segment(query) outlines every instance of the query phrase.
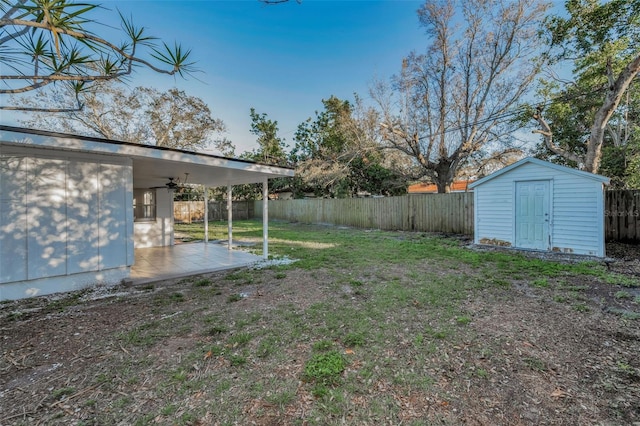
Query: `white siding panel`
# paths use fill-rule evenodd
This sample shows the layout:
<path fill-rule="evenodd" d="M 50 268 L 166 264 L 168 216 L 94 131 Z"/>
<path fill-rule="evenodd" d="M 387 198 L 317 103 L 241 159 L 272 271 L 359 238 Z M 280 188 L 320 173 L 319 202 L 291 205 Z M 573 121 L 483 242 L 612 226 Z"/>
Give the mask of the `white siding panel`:
<path fill-rule="evenodd" d="M 126 265 L 130 266 L 134 264 L 135 257 L 134 246 L 134 228 L 133 195 L 133 168 L 129 164 L 125 169 L 125 174 L 124 178 L 125 184 L 125 206 L 124 206 L 126 221 L 126 231 L 127 235 L 126 242 L 126 250 L 127 258 Z"/>
<path fill-rule="evenodd" d="M 513 210 L 513 200 L 512 183 L 507 180 L 498 180 L 494 181 L 490 181 L 476 189 L 477 193 L 476 216 L 476 241 L 480 243 L 487 240 L 497 240 L 512 244 L 513 234 L 512 230 Z"/>
<path fill-rule="evenodd" d="M 157 207 L 157 218 L 161 228 L 161 240 L 163 246 L 174 245 L 173 236 L 173 194 L 166 191 L 159 191 L 157 195 L 158 202 Z"/>
<path fill-rule="evenodd" d="M 125 204 L 127 200 L 127 186 L 125 181 L 127 166 L 111 164 L 101 164 L 99 180 L 99 241 L 100 269 L 107 269 L 127 265 L 127 252 L 126 247 L 128 227 Z"/>
<path fill-rule="evenodd" d="M 505 180 L 547 180 L 554 179 L 560 172 L 540 165 L 527 163 L 503 175 L 505 177 L 509 177 Z"/>
<path fill-rule="evenodd" d="M 104 159 L 90 155 L 52 156 L 50 152 L 20 148 L 4 149 L 0 158 L 0 283 L 24 282 L 38 282 L 54 277 L 94 272 L 110 268 L 121 268 L 133 264 L 132 238 L 131 183 L 131 164 L 101 164 Z"/>
<path fill-rule="evenodd" d="M 67 233 L 66 200 L 66 164 L 64 160 L 45 158 L 31 158 L 28 163 L 27 196 L 27 219 L 28 231 L 27 235 L 28 265 L 28 279 L 35 279 L 66 274 L 66 253 Z"/>
<path fill-rule="evenodd" d="M 25 201 L 27 174 L 26 158 L 13 156 L 0 156 L 0 283 L 27 279 L 27 213 Z"/>
<path fill-rule="evenodd" d="M 99 270 L 99 244 L 98 221 L 99 214 L 98 189 L 99 166 L 97 163 L 89 162 L 70 161 L 68 168 L 67 193 L 68 231 L 69 235 L 67 251 L 68 255 L 68 264 L 67 269 L 69 274 Z"/>
<path fill-rule="evenodd" d="M 14 203 L 2 201 L 0 204 L 0 283 L 8 282 L 27 279 L 27 219 L 26 206 L 22 203 Z"/>
<path fill-rule="evenodd" d="M 554 197 L 556 208 L 554 212 L 554 232 L 552 240 L 552 247 L 559 251 L 583 254 L 598 254 L 604 238 L 600 224 L 602 220 L 602 211 L 603 207 L 600 203 L 602 187 L 600 183 L 568 175 L 556 191 Z"/>
<path fill-rule="evenodd" d="M 23 156 L 18 156 L 2 155 L 0 158 L 0 201 L 11 202 L 24 202 L 26 193 L 27 169 L 27 159 Z"/>

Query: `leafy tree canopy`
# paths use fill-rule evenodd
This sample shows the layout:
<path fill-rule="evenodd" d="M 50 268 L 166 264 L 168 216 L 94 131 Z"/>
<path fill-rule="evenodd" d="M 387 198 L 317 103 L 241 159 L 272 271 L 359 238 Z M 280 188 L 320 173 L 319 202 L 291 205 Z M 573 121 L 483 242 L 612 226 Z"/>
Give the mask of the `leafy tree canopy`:
<path fill-rule="evenodd" d="M 632 98 L 628 93 L 640 70 L 640 0 L 572 0 L 565 2 L 566 14 L 552 16 L 547 19 L 546 32 L 551 50 L 550 57 L 553 63 L 564 65 L 573 64 L 573 81 L 568 82 L 557 78 L 547 78 L 544 82 L 544 93 L 551 106 L 537 111 L 532 115 L 541 128 L 536 131 L 543 136 L 546 150 L 587 171 L 598 173 L 607 144 L 620 145 L 623 140 L 630 141 L 630 128 L 624 122 L 631 118 Z M 575 130 L 573 136 L 570 129 L 573 125 Z"/>
<path fill-rule="evenodd" d="M 379 117 L 373 109 L 364 107 L 360 98 L 356 97 L 355 104 L 332 96 L 322 102 L 324 109 L 315 113 L 315 119 L 310 118 L 299 125 L 295 135 L 296 144 L 291 153 L 291 157 L 296 163 L 297 178 L 294 185 L 296 197 L 310 192 L 317 196 L 330 197 L 348 197 L 360 194 L 393 195 L 406 193 L 406 183 L 397 173 L 390 170 L 388 162 L 379 150 L 379 141 L 376 140 Z"/>
<path fill-rule="evenodd" d="M 251 133 L 257 137 L 258 149 L 250 153 L 246 153 L 245 156 L 253 160 L 265 163 L 279 165 L 286 165 L 288 162 L 286 150 L 286 145 L 284 140 L 278 136 L 278 122 L 274 120 L 269 119 L 266 113 L 258 114 L 254 108 L 250 108 L 251 126 Z"/>

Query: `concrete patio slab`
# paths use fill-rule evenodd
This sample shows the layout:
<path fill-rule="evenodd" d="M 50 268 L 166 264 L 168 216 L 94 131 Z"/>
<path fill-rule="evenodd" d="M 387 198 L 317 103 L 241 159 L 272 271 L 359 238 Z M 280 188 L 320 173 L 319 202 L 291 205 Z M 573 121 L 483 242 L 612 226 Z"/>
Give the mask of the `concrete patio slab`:
<path fill-rule="evenodd" d="M 130 279 L 134 285 L 167 279 L 183 277 L 221 270 L 249 266 L 264 259 L 260 256 L 238 250 L 230 250 L 225 246 L 218 244 L 201 242 L 197 243 L 180 244 L 172 246 L 135 249 L 135 263 L 131 269 Z"/>

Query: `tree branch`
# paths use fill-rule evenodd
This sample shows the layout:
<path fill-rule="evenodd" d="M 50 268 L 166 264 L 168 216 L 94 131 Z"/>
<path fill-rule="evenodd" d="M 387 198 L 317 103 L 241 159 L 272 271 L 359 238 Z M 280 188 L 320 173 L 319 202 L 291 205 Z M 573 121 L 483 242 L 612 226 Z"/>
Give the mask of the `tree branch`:
<path fill-rule="evenodd" d="M 551 129 L 549 125 L 543 117 L 539 109 L 532 117 L 538 122 L 542 129 L 533 130 L 533 133 L 537 133 L 543 136 L 546 147 L 555 154 L 563 157 L 567 159 L 575 162 L 579 164 L 584 164 L 584 158 L 557 145 L 553 141 L 553 134 Z"/>
<path fill-rule="evenodd" d="M 9 41 L 22 36 L 29 32 L 29 28 L 23 28 L 23 29 L 13 34 L 9 34 L 1 38 L 0 39 L 0 45 L 2 45 Z M 4 15 L 1 19 L 8 19 L 21 8 L 19 6 L 23 6 L 28 0 L 18 0 Z"/>
<path fill-rule="evenodd" d="M 82 110 L 82 106 L 71 108 L 45 108 L 27 107 L 5 106 L 0 106 L 0 110 L 22 111 L 29 112 L 45 112 L 60 113 L 77 112 Z"/>
<path fill-rule="evenodd" d="M 104 39 L 85 33 L 62 28 L 57 28 L 53 29 L 49 24 L 19 19 L 4 19 L 0 19 L 0 26 L 5 26 L 9 25 L 14 26 L 20 26 L 41 29 L 45 31 L 59 33 L 67 35 L 76 39 L 87 40 L 102 46 L 107 47 L 111 50 L 119 54 L 129 61 L 139 63 L 148 67 L 156 72 L 173 75 L 180 70 L 178 65 L 174 64 L 174 68 L 170 71 L 158 68 L 151 63 L 126 52 L 126 51 Z"/>

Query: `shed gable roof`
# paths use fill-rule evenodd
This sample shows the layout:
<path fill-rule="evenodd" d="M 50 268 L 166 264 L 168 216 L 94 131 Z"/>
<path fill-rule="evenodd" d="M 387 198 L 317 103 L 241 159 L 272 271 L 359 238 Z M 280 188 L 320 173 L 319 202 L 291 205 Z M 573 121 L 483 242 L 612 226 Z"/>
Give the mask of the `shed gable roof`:
<path fill-rule="evenodd" d="M 469 189 L 474 188 L 509 172 L 526 164 L 534 164 L 540 166 L 549 168 L 557 171 L 574 175 L 584 178 L 604 183 L 608 185 L 610 181 L 608 177 L 579 170 L 545 161 L 532 157 L 527 157 L 523 159 L 489 175 L 470 184 Z"/>

